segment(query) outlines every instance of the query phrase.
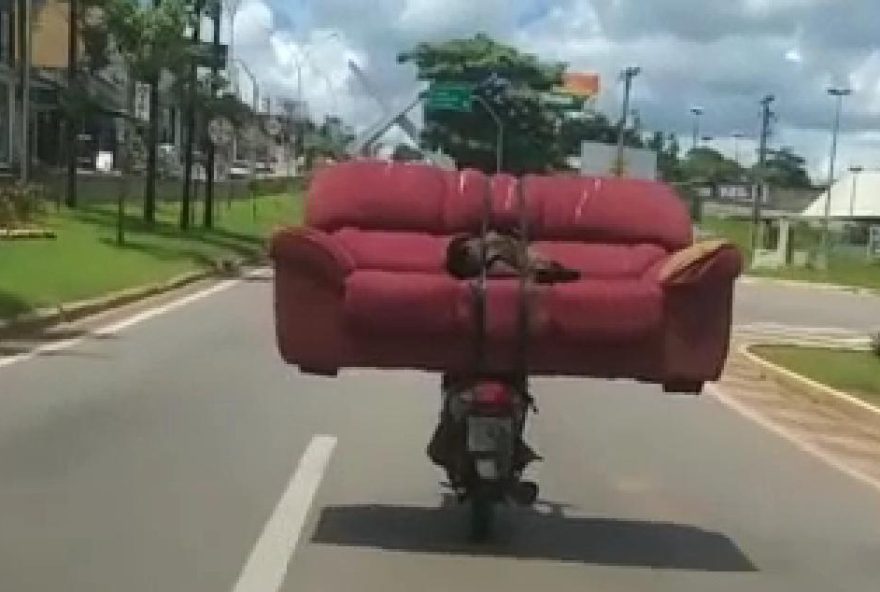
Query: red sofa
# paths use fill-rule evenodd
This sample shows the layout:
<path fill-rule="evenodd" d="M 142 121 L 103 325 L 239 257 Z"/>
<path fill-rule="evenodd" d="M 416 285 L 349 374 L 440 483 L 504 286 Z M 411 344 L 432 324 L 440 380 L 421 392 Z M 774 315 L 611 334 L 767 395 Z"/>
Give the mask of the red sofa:
<path fill-rule="evenodd" d="M 466 372 L 474 368 L 476 323 L 473 284 L 450 277 L 444 269 L 446 247 L 452 235 L 479 232 L 490 192 L 489 226 L 498 229 L 519 225 L 519 190 L 521 185 L 532 246 L 546 256 L 583 273 L 580 281 L 531 287 L 528 366 L 532 374 L 629 378 L 662 384 L 669 390 L 698 390 L 702 382 L 718 378 L 728 351 L 733 284 L 742 264 L 737 250 L 728 244 L 692 245 L 692 227 L 686 208 L 668 186 L 658 183 L 614 178 L 486 176 L 476 171 L 449 172 L 423 165 L 356 160 L 325 169 L 315 176 L 309 192 L 305 225 L 276 232 L 270 249 L 275 267 L 275 309 L 278 347 L 284 359 L 307 372 L 331 375 L 346 367 L 405 368 Z M 520 290 L 518 279 L 490 279 L 487 286 L 486 367 L 499 372 L 513 369 L 517 363 Z"/>

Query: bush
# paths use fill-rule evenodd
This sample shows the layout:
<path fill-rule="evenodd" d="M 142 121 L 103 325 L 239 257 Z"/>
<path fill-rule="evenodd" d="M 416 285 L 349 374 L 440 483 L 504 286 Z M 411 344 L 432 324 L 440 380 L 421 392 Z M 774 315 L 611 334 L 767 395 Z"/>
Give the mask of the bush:
<path fill-rule="evenodd" d="M 45 191 L 43 187 L 38 185 L 27 185 L 16 184 L 0 186 L 0 228 L 12 228 L 32 223 L 38 215 L 43 212 L 43 204 Z"/>
<path fill-rule="evenodd" d="M 871 340 L 871 350 L 875 356 L 880 357 L 880 331 L 879 331 L 872 335 Z"/>

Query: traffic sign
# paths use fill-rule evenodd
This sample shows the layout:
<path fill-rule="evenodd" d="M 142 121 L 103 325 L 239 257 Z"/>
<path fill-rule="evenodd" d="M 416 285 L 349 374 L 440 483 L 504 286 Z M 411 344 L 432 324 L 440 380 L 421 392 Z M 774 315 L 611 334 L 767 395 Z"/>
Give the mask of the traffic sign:
<path fill-rule="evenodd" d="M 426 106 L 427 110 L 442 111 L 469 112 L 472 110 L 472 96 L 474 89 L 474 85 L 465 83 L 436 82 L 432 84 L 427 93 L 426 100 Z"/>

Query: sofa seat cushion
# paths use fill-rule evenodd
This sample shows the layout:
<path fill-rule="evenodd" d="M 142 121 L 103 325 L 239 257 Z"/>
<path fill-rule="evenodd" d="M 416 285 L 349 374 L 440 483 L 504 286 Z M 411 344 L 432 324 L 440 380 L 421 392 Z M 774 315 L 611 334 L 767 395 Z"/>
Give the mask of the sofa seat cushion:
<path fill-rule="evenodd" d="M 660 286 L 653 282 L 634 279 L 586 279 L 575 282 L 555 285 L 550 288 L 546 301 L 546 313 L 553 335 L 563 340 L 584 341 L 625 341 L 647 337 L 661 330 L 663 314 L 663 296 Z"/>
<path fill-rule="evenodd" d="M 469 286 L 446 274 L 414 272 L 407 273 L 369 270 L 357 270 L 347 278 L 344 308 L 347 321 L 354 330 L 377 335 L 440 335 L 447 336 L 468 333 L 471 313 Z"/>
<path fill-rule="evenodd" d="M 566 268 L 580 271 L 585 279 L 596 278 L 626 278 L 635 279 L 643 277 L 652 267 L 667 256 L 666 250 L 656 244 L 604 244 L 563 241 L 537 241 L 531 245 L 540 254 L 546 258 L 557 262 Z"/>
<path fill-rule="evenodd" d="M 404 272 L 444 273 L 445 269 L 446 250 L 450 240 L 449 236 L 438 236 L 425 233 L 396 231 L 369 231 L 347 228 L 334 233 L 334 238 L 350 256 L 354 263 L 355 269 Z"/>

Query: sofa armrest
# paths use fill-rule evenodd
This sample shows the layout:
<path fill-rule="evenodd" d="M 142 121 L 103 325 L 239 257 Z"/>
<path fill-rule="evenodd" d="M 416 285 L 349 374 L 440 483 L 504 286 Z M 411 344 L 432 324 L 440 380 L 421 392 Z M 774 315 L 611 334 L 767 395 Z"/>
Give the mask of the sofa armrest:
<path fill-rule="evenodd" d="M 290 227 L 277 231 L 272 237 L 270 247 L 270 255 L 276 266 L 290 266 L 298 272 L 316 275 L 336 288 L 343 289 L 346 277 L 353 271 L 355 266 L 353 258 L 340 243 L 327 233 L 313 228 L 301 227 Z"/>
<path fill-rule="evenodd" d="M 725 240 L 711 240 L 697 243 L 674 253 L 656 269 L 656 280 L 665 287 L 685 286 L 707 282 L 712 283 L 716 282 L 733 281 L 740 273 L 742 269 L 742 257 L 735 245 Z"/>

